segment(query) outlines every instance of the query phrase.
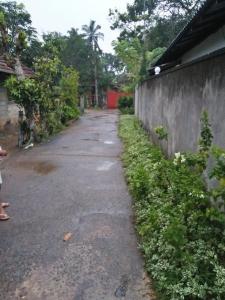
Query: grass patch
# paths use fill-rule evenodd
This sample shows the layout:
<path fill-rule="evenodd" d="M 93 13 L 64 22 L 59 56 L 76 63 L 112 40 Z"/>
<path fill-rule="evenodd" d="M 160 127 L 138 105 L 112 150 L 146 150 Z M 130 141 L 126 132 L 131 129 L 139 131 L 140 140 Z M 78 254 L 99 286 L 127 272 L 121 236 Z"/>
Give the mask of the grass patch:
<path fill-rule="evenodd" d="M 154 281 L 160 299 L 177 300 L 192 300 L 199 299 L 210 300 L 215 299 L 220 300 L 225 299 L 225 215 L 212 204 L 209 192 L 198 168 L 193 166 L 193 156 L 176 155 L 174 159 L 166 159 L 161 150 L 150 142 L 148 136 L 134 116 L 120 116 L 119 134 L 124 143 L 123 161 L 127 180 L 134 202 L 137 230 L 141 238 L 141 248 L 144 254 L 147 270 Z"/>

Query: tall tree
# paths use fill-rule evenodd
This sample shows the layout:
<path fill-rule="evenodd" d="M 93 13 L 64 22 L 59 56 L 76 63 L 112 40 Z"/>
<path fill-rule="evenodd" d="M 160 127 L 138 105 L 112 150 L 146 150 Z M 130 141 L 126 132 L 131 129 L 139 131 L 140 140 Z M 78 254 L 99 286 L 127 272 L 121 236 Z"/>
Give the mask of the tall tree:
<path fill-rule="evenodd" d="M 83 24 L 82 29 L 87 40 L 92 50 L 92 54 L 94 69 L 95 92 L 95 98 L 96 104 L 98 107 L 99 103 L 98 82 L 98 65 L 99 57 L 102 52 L 99 46 L 98 41 L 99 39 L 103 39 L 104 37 L 103 33 L 102 33 L 98 31 L 102 28 L 101 27 L 100 25 L 96 25 L 96 22 L 93 20 L 91 20 L 89 24 L 90 25 L 84 25 Z"/>
<path fill-rule="evenodd" d="M 4 21 L 7 25 L 6 29 L 8 38 L 7 44 L 8 42 L 8 49 L 7 49 L 11 54 L 15 54 L 16 49 L 16 45 L 19 32 L 24 32 L 26 35 L 28 43 L 29 42 L 36 38 L 36 31 L 32 26 L 31 16 L 30 15 L 26 10 L 23 4 L 17 4 L 16 1 L 8 1 L 2 2 L 1 0 L 0 5 L 0 9 L 1 15 L 4 15 Z M 1 35 L 3 38 L 2 34 L 1 32 Z"/>
<path fill-rule="evenodd" d="M 24 4 L 18 4 L 14 1 L 8 1 L 2 2 L 1 0 L 0 5 L 0 30 L 1 48 L 1 52 L 0 54 L 4 56 L 8 63 L 14 67 L 16 74 L 19 79 L 24 79 L 24 74 L 23 69 L 21 63 L 21 58 L 25 49 L 29 43 L 36 39 L 36 33 L 35 29 L 31 25 L 32 23 L 30 14 L 25 10 Z"/>
<path fill-rule="evenodd" d="M 92 75 L 92 71 L 90 67 L 92 64 L 92 50 L 83 35 L 79 34 L 77 29 L 72 28 L 72 29 L 68 31 L 68 35 L 65 38 L 65 46 L 60 53 L 60 57 L 63 63 L 68 67 L 72 67 L 76 69 L 79 73 L 80 81 L 79 94 L 85 94 L 91 91 L 92 85 L 93 76 Z"/>
<path fill-rule="evenodd" d="M 125 67 L 125 72 L 130 80 L 130 85 L 127 87 L 131 90 L 133 90 L 135 86 L 138 82 L 140 78 L 140 74 L 142 63 L 143 58 L 142 55 L 142 46 L 138 38 L 136 37 L 137 38 L 132 38 L 128 41 L 129 40 L 124 40 L 118 41 L 113 43 L 114 49 L 117 55 L 121 60 L 123 63 Z"/>
<path fill-rule="evenodd" d="M 138 37 L 142 51 L 138 51 L 140 56 L 140 57 L 136 62 L 141 62 L 140 72 L 134 77 L 141 79 L 146 78 L 148 65 L 154 62 L 171 42 L 188 21 L 196 12 L 204 0 L 134 0 L 133 4 L 128 4 L 125 12 L 121 13 L 117 10 L 110 10 L 110 15 L 112 22 L 111 29 L 120 29 L 120 35 L 118 39 L 120 42 L 127 41 L 128 43 L 126 46 L 132 45 L 133 41 Z M 123 48 L 123 43 L 117 44 Z M 117 52 L 121 48 L 117 46 L 116 48 Z M 139 63 L 136 64 L 138 67 Z"/>
<path fill-rule="evenodd" d="M 127 12 L 121 13 L 117 10 L 110 10 L 109 16 L 110 15 L 112 22 L 111 29 L 118 29 L 121 31 L 120 35 L 120 39 L 128 39 L 134 37 L 139 37 L 140 40 L 143 40 L 143 36 L 145 36 L 153 31 L 157 31 L 157 27 L 165 24 L 164 28 L 164 32 L 168 32 L 171 39 L 180 31 L 185 22 L 186 22 L 190 19 L 199 7 L 205 0 L 134 0 L 134 4 L 128 4 L 126 11 Z M 158 47 L 164 47 L 167 42 L 168 45 L 168 39 L 166 35 L 164 35 L 166 42 L 164 42 L 164 39 L 160 39 L 162 44 L 156 46 Z"/>

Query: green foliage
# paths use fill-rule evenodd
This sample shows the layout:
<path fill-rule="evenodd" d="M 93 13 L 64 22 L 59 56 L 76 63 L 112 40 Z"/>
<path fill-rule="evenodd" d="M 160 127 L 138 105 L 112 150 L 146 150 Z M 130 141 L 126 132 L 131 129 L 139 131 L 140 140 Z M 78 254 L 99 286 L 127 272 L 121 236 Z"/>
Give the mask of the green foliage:
<path fill-rule="evenodd" d="M 128 41 L 126 40 L 118 41 L 113 43 L 114 49 L 116 53 L 121 60 L 124 64 L 125 65 L 127 74 L 131 82 L 131 84 L 134 90 L 135 85 L 139 82 L 142 62 L 142 47 L 140 42 L 138 38 L 135 37 Z"/>
<path fill-rule="evenodd" d="M 153 65 L 159 58 L 172 41 L 183 28 L 187 22 L 195 13 L 204 0 L 189 0 L 185 1 L 175 0 L 134 0 L 132 4 L 127 4 L 126 11 L 122 13 L 116 9 L 114 10 L 110 10 L 109 16 L 111 17 L 112 24 L 111 29 L 116 30 L 114 29 L 120 30 L 120 35 L 115 45 L 121 45 L 122 49 L 115 49 L 116 53 L 121 59 L 127 69 L 126 71 L 130 76 L 131 86 L 135 86 L 140 80 L 145 80 L 148 75 L 148 69 L 149 65 Z M 140 46 L 137 52 L 134 53 L 132 44 L 135 42 L 137 44 L 136 40 L 138 40 Z M 121 57 L 121 50 L 125 49 L 122 53 Z M 135 46 L 135 52 L 138 47 Z M 129 58 L 127 60 L 126 53 Z"/>
<path fill-rule="evenodd" d="M 99 77 L 99 87 L 105 91 L 110 88 L 114 88 L 114 87 L 119 85 L 119 77 L 118 75 L 122 73 L 124 68 L 122 63 L 118 56 L 114 55 L 110 53 L 103 53 L 100 60 Z"/>
<path fill-rule="evenodd" d="M 30 116 L 37 108 L 41 98 L 41 90 L 39 86 L 36 81 L 36 80 L 28 78 L 27 78 L 23 80 L 19 80 L 15 77 L 13 76 L 6 80 L 5 85 L 9 92 L 10 96 L 16 103 L 20 108 L 24 108 L 26 116 L 29 118 Z"/>
<path fill-rule="evenodd" d="M 146 267 L 154 281 L 161 299 L 176 300 L 202 299 L 206 300 L 219 299 L 225 299 L 225 262 L 224 258 L 225 246 L 225 215 L 212 202 L 212 194 L 216 192 L 214 188 L 208 189 L 202 175 L 204 169 L 197 168 L 202 152 L 196 154 L 187 154 L 176 153 L 174 159 L 166 159 L 159 149 L 150 142 L 149 138 L 136 119 L 131 116 L 121 116 L 119 131 L 125 145 L 125 151 L 123 157 L 127 180 L 133 197 L 136 216 L 137 229 L 141 237 L 141 247 L 145 255 Z M 224 152 L 217 149 L 215 152 L 217 163 L 212 176 L 217 179 L 224 178 L 225 170 Z M 208 138 L 205 139 L 204 130 L 201 139 L 205 140 L 204 145 L 209 147 L 211 135 L 207 134 Z"/>
<path fill-rule="evenodd" d="M 51 58 L 43 57 L 36 62 L 36 78 L 42 90 L 42 98 L 40 104 L 39 103 L 40 114 L 44 122 L 46 123 L 47 131 L 51 134 L 61 129 L 62 124 L 66 124 L 69 120 L 78 118 L 79 112 L 77 107 L 78 103 L 78 86 L 79 78 L 78 74 L 75 69 L 71 68 L 66 68 L 57 56 Z"/>
<path fill-rule="evenodd" d="M 44 57 L 45 56 L 42 57 L 36 61 L 35 66 L 35 73 L 37 80 L 47 88 L 49 88 L 52 90 L 53 85 L 57 85 L 60 79 L 60 73 L 63 67 L 63 66 L 59 58 L 56 56 L 52 58 Z"/>
<path fill-rule="evenodd" d="M 111 29 L 118 29 L 121 31 L 119 39 L 122 40 L 126 39 L 127 40 L 137 37 L 142 41 L 146 33 L 151 35 L 152 31 L 154 39 L 151 39 L 153 43 L 159 38 L 162 42 L 154 46 L 154 48 L 159 47 L 165 47 L 169 35 L 172 40 L 182 27 L 195 13 L 204 0 L 189 0 L 185 1 L 175 0 L 134 0 L 132 4 L 127 4 L 127 9 L 123 14 L 117 10 L 110 10 L 109 16 L 111 17 L 112 24 Z M 177 28 L 177 24 L 179 24 L 179 28 Z"/>
<path fill-rule="evenodd" d="M 65 37 L 66 42 L 65 43 L 65 47 L 60 52 L 60 56 L 61 60 L 66 67 L 72 67 L 76 69 L 79 73 L 80 80 L 79 93 L 82 94 L 90 92 L 90 88 L 93 83 L 93 71 L 90 65 L 92 64 L 91 59 L 91 53 L 92 49 L 91 49 L 82 35 L 78 33 L 78 31 L 72 28 L 68 33 L 68 37 Z"/>
<path fill-rule="evenodd" d="M 154 26 L 151 27 L 146 34 L 146 40 L 147 48 L 149 51 L 153 51 L 154 49 L 161 48 L 167 48 L 180 31 L 183 29 L 187 22 L 190 17 L 190 15 L 182 16 L 184 15 L 173 15 L 169 18 L 165 18 L 162 16 L 159 15 L 155 16 L 155 22 Z"/>
<path fill-rule="evenodd" d="M 0 10 L 1 16 L 4 16 L 4 19 L 0 18 L 5 21 L 4 22 L 7 28 L 8 44 L 8 52 L 11 54 L 15 54 L 16 50 L 17 42 L 16 44 L 17 38 L 17 34 L 21 32 L 23 36 L 24 34 L 30 43 L 35 37 L 36 39 L 36 31 L 31 25 L 32 23 L 30 14 L 27 12 L 23 4 L 17 4 L 16 1 L 1 1 L 0 4 Z M 24 40 L 22 36 L 23 42 Z"/>
<path fill-rule="evenodd" d="M 91 104 L 99 107 L 100 105 L 99 92 L 99 83 L 98 78 L 99 72 L 98 72 L 100 65 L 100 57 L 102 53 L 102 50 L 100 49 L 98 41 L 104 38 L 104 34 L 100 32 L 101 26 L 96 24 L 95 20 L 91 20 L 89 24 L 90 25 L 84 25 L 83 24 L 82 29 L 84 33 L 84 36 L 91 50 L 91 63 L 90 67 L 92 68 L 92 72 L 93 76 L 92 79 L 94 83 L 94 94 L 91 98 L 95 101 Z M 93 95 L 93 90 L 92 93 Z"/>
<path fill-rule="evenodd" d="M 220 148 L 216 146 L 213 146 L 211 152 L 215 162 L 215 166 L 212 169 L 210 173 L 210 178 L 215 180 L 216 178 L 217 182 L 217 186 L 211 191 L 211 196 L 213 200 L 213 204 L 214 202 L 218 208 L 224 209 L 225 207 L 225 150 Z"/>
<path fill-rule="evenodd" d="M 213 136 L 211 130 L 211 124 L 209 123 L 208 114 L 205 110 L 202 114 L 201 119 L 201 138 L 199 142 L 200 150 L 200 152 L 209 152 L 210 149 L 212 144 Z"/>
<path fill-rule="evenodd" d="M 51 135 L 56 133 L 63 129 L 63 126 L 61 120 L 61 111 L 56 109 L 55 111 L 51 111 L 47 113 L 44 120 L 45 122 L 44 133 L 45 131 L 46 135 Z"/>
<path fill-rule="evenodd" d="M 155 64 L 153 63 L 157 63 L 156 62 L 165 51 L 166 49 L 164 46 L 163 48 L 159 47 L 160 48 L 156 48 L 151 51 L 147 51 L 146 54 L 146 58 L 148 66 L 151 66 Z"/>
<path fill-rule="evenodd" d="M 34 79 L 29 79 L 19 80 L 14 77 L 9 78 L 6 83 L 6 87 L 8 88 L 10 95 L 20 107 L 25 109 L 26 116 L 28 120 L 33 119 L 35 114 L 40 115 L 40 124 L 37 124 L 37 131 L 39 132 L 39 136 L 44 136 L 58 132 L 69 120 L 78 118 L 79 112 L 77 107 L 78 101 L 78 88 L 79 76 L 75 69 L 65 67 L 58 57 L 48 58 L 42 57 L 37 60 L 35 65 L 36 69 L 36 75 Z"/>
<path fill-rule="evenodd" d="M 122 96 L 121 98 L 120 96 L 118 103 L 118 107 L 122 114 L 134 114 L 134 100 L 132 96 Z"/>
<path fill-rule="evenodd" d="M 102 28 L 101 27 L 100 25 L 96 25 L 96 21 L 93 20 L 92 19 L 88 25 L 83 25 L 82 28 L 83 31 L 85 36 L 87 39 L 88 43 L 94 52 L 93 53 L 93 54 L 97 54 L 95 52 L 98 50 L 100 50 L 98 43 L 99 38 L 100 39 L 103 39 L 104 37 L 103 33 L 102 33 L 98 31 Z"/>
<path fill-rule="evenodd" d="M 157 127 L 154 129 L 156 134 L 157 134 L 159 139 L 162 140 L 167 140 L 168 138 L 168 133 L 164 127 L 162 126 L 158 126 L 160 127 Z"/>
<path fill-rule="evenodd" d="M 60 99 L 63 104 L 62 107 L 62 122 L 65 123 L 71 119 L 75 119 L 79 116 L 79 112 L 77 107 L 78 101 L 78 86 L 79 78 L 78 74 L 74 69 L 70 68 L 64 68 L 63 76 L 62 77 L 60 81 Z"/>
<path fill-rule="evenodd" d="M 0 26 L 5 25 L 5 17 L 3 12 L 1 10 L 0 12 Z"/>

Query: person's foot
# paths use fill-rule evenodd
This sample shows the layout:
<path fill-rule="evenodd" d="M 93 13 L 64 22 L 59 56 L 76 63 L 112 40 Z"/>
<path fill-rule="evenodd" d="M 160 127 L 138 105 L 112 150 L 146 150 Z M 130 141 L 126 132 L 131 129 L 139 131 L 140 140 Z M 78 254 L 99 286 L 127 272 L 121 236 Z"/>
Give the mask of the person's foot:
<path fill-rule="evenodd" d="M 5 212 L 4 214 L 0 214 L 0 221 L 5 221 L 10 219 L 10 218 Z"/>

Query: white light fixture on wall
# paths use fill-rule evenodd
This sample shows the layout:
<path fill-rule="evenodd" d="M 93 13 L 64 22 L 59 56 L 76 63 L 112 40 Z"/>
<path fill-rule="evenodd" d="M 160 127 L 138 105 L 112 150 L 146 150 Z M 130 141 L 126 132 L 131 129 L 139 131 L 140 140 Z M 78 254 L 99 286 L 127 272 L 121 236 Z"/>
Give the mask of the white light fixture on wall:
<path fill-rule="evenodd" d="M 161 68 L 157 66 L 156 68 L 155 66 L 155 75 L 159 75 L 161 71 Z"/>

